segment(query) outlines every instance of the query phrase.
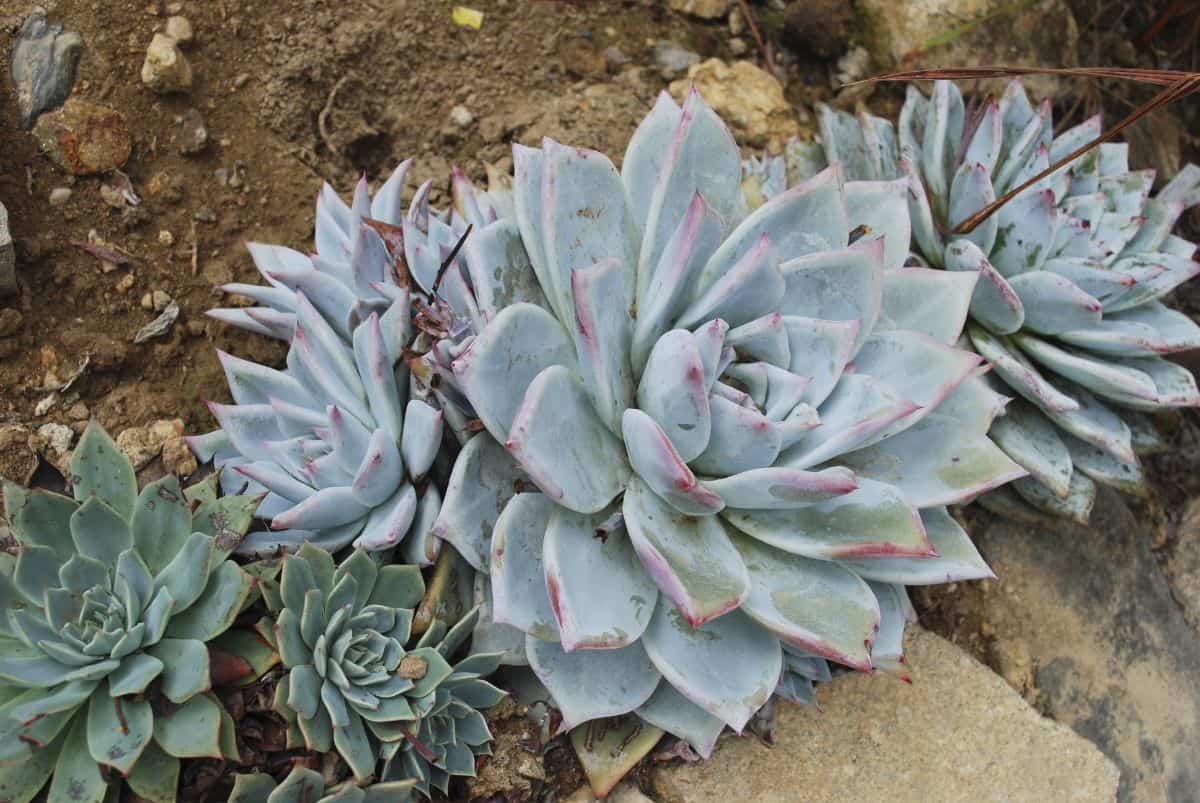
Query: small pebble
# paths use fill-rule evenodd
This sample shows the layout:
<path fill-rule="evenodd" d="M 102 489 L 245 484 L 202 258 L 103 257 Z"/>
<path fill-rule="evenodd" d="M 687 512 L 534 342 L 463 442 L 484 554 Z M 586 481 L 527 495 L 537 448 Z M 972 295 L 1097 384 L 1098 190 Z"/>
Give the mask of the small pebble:
<path fill-rule="evenodd" d="M 74 403 L 68 410 L 67 413 L 70 418 L 77 421 L 82 420 L 88 420 L 90 412 L 86 404 L 81 401 Z"/>
<path fill-rule="evenodd" d="M 199 111 L 193 108 L 184 112 L 180 119 L 178 133 L 178 140 L 180 152 L 185 155 L 191 155 L 199 153 L 205 149 L 208 141 L 208 134 L 204 119 Z"/>
<path fill-rule="evenodd" d="M 157 312 L 162 312 L 171 302 L 171 297 L 165 292 L 161 290 L 154 290 L 152 294 L 152 307 Z"/>
<path fill-rule="evenodd" d="M 474 116 L 465 106 L 457 105 L 450 111 L 450 118 L 453 123 L 460 127 L 465 128 L 471 125 L 474 121 Z"/>
<path fill-rule="evenodd" d="M 131 273 L 122 277 L 117 283 L 116 288 L 119 292 L 126 292 L 131 289 L 135 281 L 133 274 Z"/>
<path fill-rule="evenodd" d="M 193 29 L 191 23 L 186 17 L 180 16 L 172 16 L 166 21 L 165 33 L 181 45 L 191 43 L 194 37 Z"/>
<path fill-rule="evenodd" d="M 57 187 L 52 190 L 49 196 L 49 202 L 51 206 L 61 206 L 67 203 L 71 197 L 72 193 L 71 189 L 67 187 Z"/>
<path fill-rule="evenodd" d="M 744 39 L 734 37 L 729 40 L 729 46 L 730 52 L 734 55 L 743 55 L 748 51 L 748 46 Z"/>
<path fill-rule="evenodd" d="M 181 52 L 175 39 L 165 34 L 155 34 L 147 50 L 141 73 L 141 78 L 144 84 L 159 94 L 167 94 L 175 92 L 188 92 L 192 89 L 193 77 L 192 69 L 185 55 Z"/>
<path fill-rule="evenodd" d="M 174 235 L 168 230 L 161 230 L 158 235 L 158 239 L 159 243 L 168 247 L 173 245 L 175 241 Z"/>

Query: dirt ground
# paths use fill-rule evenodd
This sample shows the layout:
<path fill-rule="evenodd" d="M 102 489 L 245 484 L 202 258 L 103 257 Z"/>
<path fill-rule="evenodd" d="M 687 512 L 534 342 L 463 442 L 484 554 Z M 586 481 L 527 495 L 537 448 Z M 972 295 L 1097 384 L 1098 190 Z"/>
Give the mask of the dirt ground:
<path fill-rule="evenodd" d="M 537 143 L 543 135 L 617 154 L 667 81 L 654 64 L 653 42 L 669 39 L 705 57 L 732 57 L 726 23 L 708 23 L 671 11 L 664 0 L 471 0 L 485 16 L 480 31 L 453 26 L 447 0 L 41 0 L 52 18 L 83 35 L 84 45 L 73 95 L 112 107 L 127 117 L 134 151 L 124 170 L 140 203 L 116 208 L 105 200 L 113 175 L 73 178 L 39 153 L 36 143 L 18 124 L 8 76 L 11 39 L 32 4 L 23 0 L 0 0 L 0 198 L 8 209 L 16 247 L 21 294 L 0 304 L 20 311 L 17 332 L 0 340 L 0 424 L 76 423 L 94 415 L 113 432 L 165 418 L 182 418 L 188 432 L 205 431 L 214 424 L 202 401 L 228 398 L 215 349 L 271 364 L 282 361 L 284 347 L 205 318 L 204 311 L 221 303 L 220 284 L 259 281 L 243 243 L 258 240 L 305 249 L 311 244 L 314 196 L 325 179 L 346 194 L 361 174 L 376 182 L 403 158 L 416 157 L 416 178 L 447 177 L 452 163 L 483 181 L 486 162 L 509 170 L 511 142 Z M 1138 509 L 1160 523 L 1158 547 L 1168 547 L 1181 503 L 1200 491 L 1200 417 L 1193 411 L 1165 416 L 1159 424 L 1175 448 L 1150 463 L 1156 494 Z M 188 16 L 197 37 L 186 51 L 196 78 L 192 92 L 164 97 L 149 91 L 138 78 L 147 45 L 172 12 Z M 1116 37 L 1123 42 L 1165 4 L 1075 0 L 1083 61 L 1094 61 Z M 1197 157 L 1197 102 L 1192 98 L 1131 133 L 1140 163 L 1164 164 Z M 918 597 L 929 625 L 995 663 L 977 593 L 954 596 L 952 589 Z M 830 98 L 831 57 L 816 46 L 786 62 L 786 97 L 799 106 Z M 1146 92 L 1103 85 L 1062 111 L 1075 120 L 1101 106 L 1111 118 L 1126 113 Z M 168 294 L 182 311 L 167 335 L 135 346 L 132 336 L 159 313 L 142 303 L 155 290 Z M 209 144 L 198 155 L 180 153 L 181 118 L 194 108 L 204 118 Z M 79 246 L 91 238 L 129 257 L 115 270 Z M 1165 152 L 1146 133 L 1166 125 L 1179 146 Z M 895 105 L 899 89 L 879 89 L 871 104 L 881 111 Z M 51 390 L 77 374 L 79 378 L 46 409 L 34 411 Z M 1200 287 L 1184 291 L 1178 305 L 1200 315 Z M 1185 42 L 1176 64 L 1142 65 L 1198 69 Z M 756 2 L 770 37 L 777 4 Z M 66 186 L 72 191 L 66 204 L 50 205 L 51 192 Z M 450 114 L 458 106 L 473 118 L 465 124 Z M 433 192 L 435 204 L 447 200 L 444 184 Z M 1192 212 L 1190 235 L 1200 234 L 1200 219 Z M 577 770 L 559 773 L 577 784 Z"/>

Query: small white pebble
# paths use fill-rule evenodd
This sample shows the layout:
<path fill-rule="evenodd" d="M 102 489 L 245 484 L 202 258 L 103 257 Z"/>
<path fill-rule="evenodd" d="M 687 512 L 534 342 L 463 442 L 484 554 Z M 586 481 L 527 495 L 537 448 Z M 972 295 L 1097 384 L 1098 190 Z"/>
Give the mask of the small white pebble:
<path fill-rule="evenodd" d="M 67 187 L 57 187 L 52 190 L 49 196 L 49 202 L 51 206 L 60 206 L 68 202 L 72 195 L 72 190 Z"/>
<path fill-rule="evenodd" d="M 471 125 L 474 121 L 474 115 L 465 106 L 457 105 L 450 112 L 451 121 L 459 127 L 465 128 Z"/>
<path fill-rule="evenodd" d="M 168 230 L 163 229 L 159 231 L 158 238 L 160 244 L 167 246 L 173 245 L 175 241 L 174 235 Z"/>

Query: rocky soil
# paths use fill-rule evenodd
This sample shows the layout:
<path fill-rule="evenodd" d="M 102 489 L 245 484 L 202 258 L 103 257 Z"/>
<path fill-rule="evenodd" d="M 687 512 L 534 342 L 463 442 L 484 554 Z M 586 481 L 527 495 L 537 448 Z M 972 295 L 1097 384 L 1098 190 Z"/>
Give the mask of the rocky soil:
<path fill-rule="evenodd" d="M 1097 0 L 789 0 L 469 0 L 484 16 L 479 30 L 453 25 L 449 3 L 431 0 L 42 0 L 42 17 L 24 0 L 0 1 L 0 475 L 23 482 L 51 479 L 89 418 L 100 418 L 147 476 L 197 470 L 179 435 L 214 425 L 202 401 L 227 398 L 215 349 L 270 363 L 282 360 L 283 348 L 205 318 L 227 282 L 257 280 L 243 243 L 259 239 L 303 249 L 311 243 L 313 200 L 322 180 L 346 193 L 361 174 L 379 182 L 403 157 L 416 157 L 416 178 L 445 177 L 453 164 L 482 181 L 488 164 L 509 171 L 511 142 L 536 143 L 545 135 L 618 154 L 659 91 L 681 96 L 693 82 L 725 117 L 748 152 L 812 134 L 811 106 L 818 100 L 894 113 L 903 94 L 898 86 L 837 88 L 883 68 L 980 64 L 1109 65 L 1197 69 L 1200 14 L 1187 11 L 1157 32 L 1151 25 L 1170 0 L 1134 4 Z M 1156 494 L 1145 501 L 1104 497 L 1091 528 L 1007 524 L 970 510 L 973 532 L 1000 579 L 917 595 L 927 628 L 912 641 L 913 687 L 885 678 L 838 678 L 818 695 L 825 714 L 780 708 L 773 748 L 727 737 L 710 765 L 689 765 L 686 750 L 662 744 L 609 800 L 737 800 L 763 800 L 960 799 L 1193 800 L 1199 785 L 1200 500 L 1200 417 L 1190 411 L 1159 422 L 1173 449 L 1150 465 Z M 547 747 L 515 716 L 488 792 L 495 799 L 589 800 L 582 771 L 558 741 Z M 1135 163 L 1170 172 L 1197 156 L 1200 106 L 1191 100 L 1131 128 Z M 1041 77 L 1030 86 L 1055 98 L 1057 119 L 1065 126 L 1101 109 L 1114 120 L 1151 95 L 1145 87 Z M 1200 315 L 1200 288 L 1175 299 L 1182 309 Z"/>

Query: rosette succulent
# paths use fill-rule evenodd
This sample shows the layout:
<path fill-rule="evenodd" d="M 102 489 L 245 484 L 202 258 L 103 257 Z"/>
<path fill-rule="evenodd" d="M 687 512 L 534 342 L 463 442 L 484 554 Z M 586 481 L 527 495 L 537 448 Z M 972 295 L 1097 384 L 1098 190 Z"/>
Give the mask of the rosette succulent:
<path fill-rule="evenodd" d="M 123 776 L 136 794 L 157 803 L 174 803 L 181 757 L 238 757 L 233 721 L 210 692 L 209 654 L 205 644 L 229 628 L 251 593 L 253 578 L 226 557 L 250 524 L 255 500 L 247 497 L 216 498 L 215 482 L 182 489 L 173 475 L 137 489 L 133 467 L 103 430 L 93 422 L 80 439 L 71 461 L 72 497 L 5 484 L 7 518 L 20 549 L 0 560 L 0 799 L 22 803 L 33 799 L 51 776 L 47 801 L 102 801 L 112 790 L 112 780 Z"/>
<path fill-rule="evenodd" d="M 264 773 L 237 774 L 233 789 L 227 803 L 409 803 L 415 781 L 411 780 L 372 784 L 363 788 L 349 781 L 327 788 L 323 776 L 316 771 L 302 767 L 292 769 L 282 783 L 277 783 L 271 776 Z"/>
<path fill-rule="evenodd" d="M 434 533 L 450 541 L 490 582 L 488 645 L 510 636 L 506 662 L 530 664 L 563 713 L 565 727 L 632 711 L 708 752 L 725 724 L 739 730 L 783 681 L 790 697 L 828 669 L 813 656 L 865 670 L 900 659 L 889 644 L 875 656 L 876 631 L 888 623 L 904 585 L 988 576 L 990 572 L 944 507 L 1025 474 L 985 436 L 1003 401 L 977 378 L 980 357 L 956 348 L 976 276 L 903 267 L 910 233 L 902 183 L 844 181 L 838 165 L 749 212 L 740 187 L 739 150 L 722 122 L 694 91 L 681 108 L 664 94 L 632 138 L 619 173 L 603 154 L 546 140 L 541 149 L 515 146 L 514 210 L 524 255 L 507 304 L 477 303 L 484 324 L 452 361 L 453 382 L 487 430 L 467 443 L 456 462 Z"/>
<path fill-rule="evenodd" d="M 503 694 L 479 677 L 494 670 L 499 656 L 477 654 L 452 667 L 448 659 L 461 645 L 474 623 L 469 617 L 449 631 L 436 621 L 412 650 L 405 648 L 411 634 L 413 613 L 426 588 L 417 566 L 380 565 L 361 549 L 336 566 L 328 551 L 307 543 L 294 554 L 285 556 L 277 593 L 268 592 L 267 600 L 276 613 L 275 640 L 286 674 L 276 687 L 275 708 L 289 722 L 289 744 L 320 752 L 336 749 L 359 781 L 416 779 L 415 787 L 427 795 L 431 784 L 445 791 L 450 775 L 474 775 L 474 755 L 487 749 L 491 736 L 478 708 L 493 705 Z M 385 765 L 377 773 L 377 761 L 382 758 Z"/>
<path fill-rule="evenodd" d="M 290 341 L 286 370 L 278 371 L 220 352 L 235 405 L 209 405 L 222 429 L 189 440 L 200 459 L 216 461 L 226 488 L 267 494 L 258 515 L 270 521 L 273 532 L 253 532 L 241 551 L 260 554 L 313 541 L 333 551 L 350 544 L 377 551 L 405 542 L 405 560 L 426 565 L 435 561 L 439 542 L 426 536 L 441 502 L 437 486 L 425 480 L 440 447 L 446 415 L 453 434 L 464 440 L 470 431 L 460 397 L 446 398 L 439 379 L 462 340 L 480 320 L 475 298 L 504 297 L 508 289 L 494 277 L 520 241 L 514 224 L 500 225 L 512 205 L 504 180 L 493 174 L 490 191 L 479 191 L 457 170 L 453 180 L 455 208 L 441 214 L 429 208 L 430 181 L 419 187 L 405 214 L 400 199 L 411 163 L 403 162 L 372 198 L 363 179 L 349 206 L 326 184 L 317 198 L 316 253 L 308 256 L 285 247 L 251 243 L 248 249 L 267 285 L 227 284 L 222 289 L 254 299 L 259 307 L 213 309 L 209 315 L 242 328 Z M 479 231 L 456 253 L 470 225 Z"/>
<path fill-rule="evenodd" d="M 915 252 L 930 266 L 979 273 L 967 328 L 971 344 L 990 364 L 1004 391 L 1019 397 L 995 423 L 990 436 L 1031 475 L 980 501 L 1008 513 L 1035 510 L 1087 521 L 1098 482 L 1135 494 L 1146 492 L 1138 456 L 1160 445 L 1145 411 L 1200 404 L 1200 393 L 1190 372 L 1163 356 L 1200 345 L 1200 327 L 1161 301 L 1175 287 L 1200 273 L 1195 245 L 1170 233 L 1184 209 L 1200 201 L 1200 169 L 1190 165 L 1153 197 L 1154 170 L 1130 170 L 1127 143 L 1103 143 L 1016 196 L 968 234 L 953 234 L 954 227 L 1003 194 L 1102 134 L 1099 115 L 1054 137 L 1049 101 L 1033 107 L 1019 81 L 1011 82 L 1002 97 L 968 108 L 953 82 L 937 81 L 929 98 L 911 86 L 896 129 L 880 118 L 821 109 L 820 118 L 825 159 L 841 161 L 852 178 L 906 181 Z M 774 176 L 761 165 L 749 165 L 770 187 Z"/>

